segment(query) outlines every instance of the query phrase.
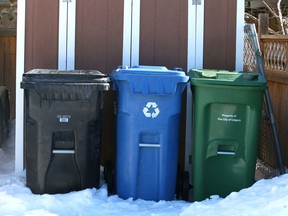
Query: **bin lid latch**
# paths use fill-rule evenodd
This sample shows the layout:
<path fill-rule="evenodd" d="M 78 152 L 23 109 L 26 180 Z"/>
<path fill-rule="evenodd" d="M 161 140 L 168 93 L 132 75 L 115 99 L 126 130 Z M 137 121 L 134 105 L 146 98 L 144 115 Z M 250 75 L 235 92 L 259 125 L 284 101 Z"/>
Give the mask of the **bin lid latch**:
<path fill-rule="evenodd" d="M 254 72 L 247 72 L 243 73 L 243 78 L 249 80 L 258 80 L 259 74 L 260 73 Z"/>

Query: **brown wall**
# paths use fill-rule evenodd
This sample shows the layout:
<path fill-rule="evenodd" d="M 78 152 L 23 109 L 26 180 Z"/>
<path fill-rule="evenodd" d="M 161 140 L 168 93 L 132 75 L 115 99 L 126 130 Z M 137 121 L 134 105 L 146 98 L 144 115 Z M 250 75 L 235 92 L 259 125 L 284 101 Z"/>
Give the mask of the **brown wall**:
<path fill-rule="evenodd" d="M 116 67 L 121 64 L 122 60 L 123 20 L 123 1 L 114 1 L 89 0 L 85 1 L 77 1 L 76 22 L 76 42 L 75 69 L 97 69 L 104 73 L 110 73 Z M 43 1 L 45 0 L 27 0 L 26 23 L 25 63 L 25 71 L 37 68 L 58 68 L 58 36 L 59 2 L 56 0 Z"/>
<path fill-rule="evenodd" d="M 236 28 L 237 0 L 206 0 L 204 12 L 205 16 L 204 27 L 204 52 L 203 67 L 209 69 L 220 69 L 235 70 L 235 62 L 236 40 Z"/>
<path fill-rule="evenodd" d="M 123 31 L 123 22 L 124 0 L 88 0 L 86 1 L 77 1 L 76 35 L 76 69 L 96 69 L 106 74 L 110 74 L 118 65 L 122 65 L 122 53 Z"/>
<path fill-rule="evenodd" d="M 187 19 L 188 15 L 188 0 L 177 0 L 179 1 L 171 0 L 147 0 L 141 1 L 140 14 L 140 52 L 139 54 L 140 58 L 139 63 L 143 65 L 158 65 L 165 66 L 171 69 L 175 67 L 181 67 L 186 71 L 187 59 L 187 31 L 188 23 Z"/>
<path fill-rule="evenodd" d="M 97 69 L 108 74 L 116 67 L 122 63 L 123 7 L 123 0 L 119 1 L 84 0 L 82 1 L 77 1 L 76 54 L 76 69 Z M 187 63 L 187 22 L 188 4 L 186 0 L 146 0 L 141 2 L 140 45 L 140 64 L 147 65 L 164 65 L 169 68 L 178 67 L 182 67 L 185 71 Z M 42 0 L 27 0 L 26 22 L 25 67 L 25 71 L 35 68 L 57 68 L 58 62 L 58 8 L 59 2 L 55 0 L 46 1 Z M 233 70 L 235 66 L 236 32 L 236 0 L 222 0 L 216 1 L 210 0 L 206 0 L 205 5 L 204 50 L 204 68 L 213 68 Z"/>
<path fill-rule="evenodd" d="M 140 59 L 139 63 L 145 65 L 163 65 L 172 68 L 177 66 L 186 69 L 187 61 L 187 33 L 188 1 L 182 0 L 148 0 L 141 1 L 140 22 Z M 236 38 L 236 28 L 237 0 L 221 0 L 217 1 L 211 0 L 206 0 L 204 10 L 204 53 L 203 68 L 223 69 L 234 70 L 235 66 Z"/>
<path fill-rule="evenodd" d="M 25 49 L 25 72 L 37 68 L 58 69 L 58 25 L 59 19 L 58 15 L 59 7 L 59 0 L 26 0 L 26 12 Z"/>

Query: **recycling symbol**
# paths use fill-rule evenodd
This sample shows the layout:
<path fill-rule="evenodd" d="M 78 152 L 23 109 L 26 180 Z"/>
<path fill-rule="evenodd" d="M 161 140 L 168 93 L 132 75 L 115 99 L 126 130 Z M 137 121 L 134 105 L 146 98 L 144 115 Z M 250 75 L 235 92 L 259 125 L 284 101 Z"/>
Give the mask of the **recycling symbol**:
<path fill-rule="evenodd" d="M 149 118 L 155 118 L 159 115 L 160 111 L 156 102 L 148 102 L 144 108 L 143 107 L 143 112 L 146 117 Z"/>

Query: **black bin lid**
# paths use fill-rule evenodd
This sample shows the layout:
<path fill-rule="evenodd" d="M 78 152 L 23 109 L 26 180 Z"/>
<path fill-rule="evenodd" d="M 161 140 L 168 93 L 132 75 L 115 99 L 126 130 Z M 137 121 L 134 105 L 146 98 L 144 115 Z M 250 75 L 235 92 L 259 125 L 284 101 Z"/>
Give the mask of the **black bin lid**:
<path fill-rule="evenodd" d="M 96 70 L 71 70 L 39 69 L 35 69 L 23 74 L 22 81 L 22 83 L 55 83 L 104 83 L 109 81 L 109 80 L 108 76 Z"/>

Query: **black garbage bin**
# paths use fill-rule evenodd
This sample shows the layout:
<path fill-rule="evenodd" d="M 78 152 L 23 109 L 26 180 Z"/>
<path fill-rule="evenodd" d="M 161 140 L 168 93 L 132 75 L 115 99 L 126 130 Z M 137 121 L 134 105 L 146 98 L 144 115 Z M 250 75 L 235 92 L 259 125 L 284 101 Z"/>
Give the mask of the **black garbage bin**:
<path fill-rule="evenodd" d="M 39 194 L 48 193 L 52 194 L 57 193 L 64 193 L 77 190 L 99 186 L 100 166 L 100 154 L 101 142 L 103 94 L 109 87 L 108 77 L 100 72 L 93 70 L 81 70 L 65 71 L 42 69 L 36 69 L 23 74 L 21 86 L 24 90 L 25 112 L 25 134 L 26 158 L 26 176 L 27 186 L 35 193 Z"/>

